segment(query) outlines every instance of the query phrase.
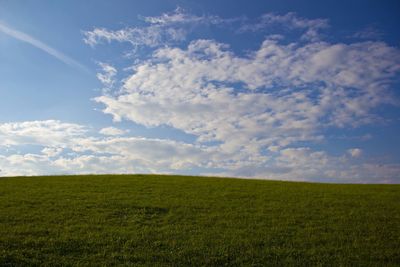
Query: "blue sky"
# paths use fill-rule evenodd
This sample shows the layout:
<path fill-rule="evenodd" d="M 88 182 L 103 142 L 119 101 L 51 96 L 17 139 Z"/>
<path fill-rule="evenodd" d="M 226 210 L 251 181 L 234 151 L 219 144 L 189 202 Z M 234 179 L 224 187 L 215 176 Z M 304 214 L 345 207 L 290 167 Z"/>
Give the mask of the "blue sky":
<path fill-rule="evenodd" d="M 254 1 L 250 4 L 246 1 L 2 1 L 0 5 L 0 176 L 81 173 L 170 173 L 349 183 L 400 183 L 399 132 L 400 33 L 398 29 L 400 5 L 395 1 Z"/>

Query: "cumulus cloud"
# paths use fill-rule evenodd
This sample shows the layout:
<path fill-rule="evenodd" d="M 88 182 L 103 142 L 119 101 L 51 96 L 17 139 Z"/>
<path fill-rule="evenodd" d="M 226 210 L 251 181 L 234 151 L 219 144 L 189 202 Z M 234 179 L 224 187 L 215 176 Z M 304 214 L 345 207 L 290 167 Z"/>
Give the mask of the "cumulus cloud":
<path fill-rule="evenodd" d="M 50 145 L 42 139 L 35 139 L 34 131 L 26 131 L 25 137 L 32 136 L 30 143 L 44 148 L 36 152 L 16 153 L 8 155 L 0 155 L 1 176 L 22 175 L 98 173 L 174 173 L 184 171 L 189 171 L 194 168 L 201 168 L 208 170 L 199 174 L 234 176 L 285 180 L 308 180 L 346 182 L 384 182 L 389 183 L 398 182 L 400 168 L 400 164 L 377 164 L 361 162 L 351 162 L 346 154 L 335 156 L 330 155 L 323 151 L 315 151 L 308 147 L 286 148 L 275 151 L 260 161 L 248 159 L 237 165 L 231 157 L 224 161 L 228 155 L 219 149 L 197 144 L 191 144 L 164 139 L 147 138 L 130 136 L 122 137 L 117 136 L 103 137 L 96 137 L 88 131 L 78 136 L 68 131 L 63 135 L 71 141 L 61 149 L 58 144 Z M 53 127 L 47 123 L 43 123 L 44 127 Z M 32 122 L 22 122 L 26 125 L 32 125 Z M 9 145 L 18 148 L 19 144 Z M 65 126 L 60 121 L 60 127 Z M 52 130 L 42 132 L 50 133 Z"/>
<path fill-rule="evenodd" d="M 288 180 L 309 180 L 347 182 L 396 182 L 399 178 L 400 164 L 375 164 L 356 161 L 350 164 L 349 157 L 345 154 L 338 156 L 332 156 L 323 151 L 316 151 L 307 147 L 287 148 L 275 150 L 267 156 L 257 158 L 255 153 L 249 154 L 249 158 L 236 158 L 217 147 L 198 144 L 192 144 L 165 139 L 161 139 L 130 136 L 115 136 L 99 137 L 89 131 L 85 126 L 54 121 L 37 121 L 33 122 L 8 123 L 5 125 L 25 125 L 21 127 L 14 127 L 14 131 L 8 131 L 8 135 L 16 134 L 25 138 L 24 144 L 33 144 L 39 147 L 38 151 L 11 153 L 7 155 L 0 155 L 1 176 L 55 174 L 110 173 L 172 173 L 189 171 L 196 168 L 205 169 L 199 174 L 234 176 Z M 62 140 L 70 140 L 62 146 L 57 142 L 51 143 L 44 139 L 37 139 L 37 124 L 42 129 L 39 131 L 53 137 L 54 128 L 64 129 L 68 124 L 70 128 L 79 129 L 77 134 L 76 130 L 62 131 L 55 136 Z M 21 143 L 7 143 L 9 148 L 19 148 Z M 3 136 L 7 135 L 3 129 Z"/>
<path fill-rule="evenodd" d="M 0 147 L 15 148 L 9 150 L 14 151 L 8 155 L 0 155 L 0 163 L 1 175 L 29 175 L 71 173 L 109 173 L 156 172 L 167 173 L 178 170 L 188 169 L 196 166 L 207 165 L 209 154 L 206 147 L 169 140 L 139 137 L 122 137 L 116 136 L 126 132 L 111 126 L 100 130 L 106 137 L 97 137 L 94 131 L 85 126 L 52 120 L 47 121 L 31 121 L 0 124 Z M 28 145 L 37 148 L 36 151 L 24 152 L 18 150 Z"/>
<path fill-rule="evenodd" d="M 321 40 L 320 31 L 329 28 L 328 20 L 299 18 L 294 12 L 283 15 L 265 14 L 250 28 L 258 31 L 272 28 L 276 26 L 298 31 L 299 40 L 289 43 L 280 41 L 285 37 L 267 36 L 258 49 L 239 56 L 226 44 L 211 40 L 198 39 L 191 42 L 185 48 L 169 46 L 155 48 L 153 53 L 148 59 L 136 62 L 132 67 L 133 73 L 124 78 L 122 87 L 117 94 L 100 96 L 94 99 L 105 106 L 104 112 L 112 115 L 115 121 L 126 120 L 148 127 L 167 125 L 197 137 L 196 144 L 207 146 L 210 160 L 206 166 L 223 169 L 231 175 L 254 176 L 264 177 L 275 173 L 274 177 L 282 179 L 286 177 L 330 177 L 334 174 L 344 178 L 350 169 L 341 174 L 335 171 L 336 167 L 343 170 L 340 164 L 319 164 L 318 168 L 304 163 L 296 165 L 296 160 L 304 159 L 313 162 L 331 157 L 322 151 L 312 151 L 308 148 L 298 150 L 291 147 L 301 144 L 321 142 L 327 138 L 323 132 L 333 128 L 356 127 L 378 121 L 380 116 L 373 111 L 380 105 L 397 104 L 389 89 L 400 71 L 400 54 L 398 49 L 381 42 L 330 43 Z M 152 25 L 167 25 L 198 21 L 180 11 L 172 15 L 165 15 L 144 19 Z M 343 157 L 348 154 L 355 158 L 362 154 L 355 150 L 351 153 L 344 151 Z M 245 32 L 250 22 L 246 21 L 240 31 Z M 341 161 L 332 157 L 333 162 Z"/>
<path fill-rule="evenodd" d="M 102 84 L 108 88 L 113 86 L 114 82 L 115 82 L 114 78 L 117 73 L 117 72 L 116 68 L 109 64 L 101 62 L 98 63 L 101 68 L 102 72 L 98 73 L 96 75 L 99 80 Z"/>
<path fill-rule="evenodd" d="M 337 156 L 330 155 L 324 151 L 316 151 L 308 147 L 299 147 L 297 148 L 286 148 L 280 151 L 265 164 L 245 165 L 241 165 L 231 169 L 227 169 L 217 175 L 226 176 L 234 176 L 251 177 L 255 178 L 264 177 L 268 179 L 285 180 L 310 181 L 349 183 L 398 183 L 400 178 L 400 164 L 386 163 L 354 162 L 345 154 Z"/>
<path fill-rule="evenodd" d="M 399 72 L 398 51 L 381 43 L 357 43 L 352 45 L 320 43 L 302 46 L 294 44 L 280 45 L 274 40 L 266 40 L 258 50 L 245 57 L 237 56 L 225 45 L 208 40 L 199 40 L 191 43 L 186 50 L 175 48 L 162 48 L 155 51 L 153 58 L 135 66 L 135 72 L 127 78 L 120 94 L 114 96 L 108 95 L 97 97 L 96 101 L 105 104 L 104 112 L 113 115 L 115 120 L 127 119 L 146 126 L 157 126 L 165 124 L 197 136 L 199 142 L 210 141 L 222 141 L 221 149 L 235 153 L 241 150 L 250 148 L 253 141 L 257 142 L 254 146 L 259 150 L 266 146 L 286 146 L 298 141 L 320 140 L 319 130 L 328 127 L 355 126 L 373 121 L 376 116 L 370 111 L 378 105 L 392 102 L 385 85 Z"/>
<path fill-rule="evenodd" d="M 62 151 L 63 149 L 59 147 L 46 147 L 41 150 L 42 154 L 43 154 L 49 157 L 53 157 L 59 155 Z"/>
<path fill-rule="evenodd" d="M 72 123 L 67 123 L 56 120 L 47 120 L 45 121 L 36 121 L 16 122 L 0 124 L 0 146 L 20 145 L 24 145 L 28 144 L 32 145 L 43 144 L 47 144 L 50 146 L 57 146 L 62 147 L 67 146 L 71 138 L 77 138 L 83 136 L 88 131 L 87 127 Z"/>
<path fill-rule="evenodd" d="M 350 157 L 356 158 L 360 157 L 362 154 L 362 150 L 358 148 L 351 148 L 353 149 L 348 149 L 348 153 L 352 156 Z"/>
<path fill-rule="evenodd" d="M 105 127 L 107 128 L 102 128 L 99 132 L 100 134 L 112 136 L 116 136 L 125 134 L 128 131 L 117 128 L 113 127 Z"/>
<path fill-rule="evenodd" d="M 108 127 L 95 131 L 85 126 L 57 121 L 41 121 L 0 124 L 0 146 L 18 147 L 22 144 L 39 145 L 38 151 L 0 155 L 0 167 L 3 171 L 2 175 L 71 172 L 77 173 L 186 172 L 194 171 L 201 174 L 252 177 L 288 180 L 305 180 L 355 182 L 393 182 L 399 180 L 400 165 L 365 161 L 368 155 L 362 148 L 353 148 L 333 156 L 316 145 L 322 142 L 329 142 L 327 132 L 332 129 L 355 128 L 381 120 L 376 109 L 384 105 L 398 105 L 391 88 L 400 71 L 400 51 L 383 42 L 330 43 L 324 40 L 320 32 L 329 28 L 328 20 L 301 18 L 292 13 L 282 15 L 266 14 L 254 22 L 247 19 L 237 20 L 222 19 L 216 16 L 197 16 L 178 9 L 172 12 L 153 17 L 142 17 L 144 25 L 116 30 L 97 28 L 85 33 L 85 42 L 92 46 L 104 41 L 129 42 L 134 50 L 145 45 L 153 51 L 144 59 L 137 59 L 130 64 L 130 73 L 117 78 L 117 69 L 110 64 L 100 63 L 102 71 L 97 78 L 108 88 L 123 85 L 117 90 L 105 91 L 93 100 L 103 105 L 103 112 L 111 115 L 115 121 L 126 120 L 148 128 L 166 125 L 195 137 L 192 143 L 173 140 L 135 136 L 115 127 Z M 183 43 L 191 29 L 188 25 L 223 25 L 233 21 L 242 26 L 239 32 L 244 34 L 251 29 L 273 34 L 274 27 L 282 27 L 297 34 L 297 39 L 288 43 L 284 36 L 268 35 L 257 49 L 240 54 L 227 44 L 214 40 L 198 39 Z"/>

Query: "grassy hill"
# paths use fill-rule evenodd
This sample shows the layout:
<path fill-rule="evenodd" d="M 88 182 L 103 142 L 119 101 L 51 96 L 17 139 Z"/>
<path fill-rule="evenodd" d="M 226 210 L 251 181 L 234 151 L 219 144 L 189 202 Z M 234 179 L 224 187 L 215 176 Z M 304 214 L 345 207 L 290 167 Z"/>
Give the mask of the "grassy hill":
<path fill-rule="evenodd" d="M 100 266 L 119 265 L 150 266 L 269 266 L 312 265 L 335 266 L 400 266 L 400 185 L 348 185 L 301 183 L 252 180 L 146 175 L 129 175 L 117 176 L 103 175 L 99 176 L 64 176 L 58 177 L 0 178 L 0 266 L 57 265 L 81 265 Z"/>

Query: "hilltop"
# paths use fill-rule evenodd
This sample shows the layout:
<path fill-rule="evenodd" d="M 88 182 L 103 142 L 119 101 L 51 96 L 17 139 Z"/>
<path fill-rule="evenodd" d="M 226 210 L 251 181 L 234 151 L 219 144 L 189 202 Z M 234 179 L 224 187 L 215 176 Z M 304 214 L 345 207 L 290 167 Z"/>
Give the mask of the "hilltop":
<path fill-rule="evenodd" d="M 0 266 L 54 265 L 71 265 L 200 266 L 245 265 L 250 266 L 279 265 L 284 266 L 337 265 L 398 265 L 400 261 L 400 185 L 359 185 L 323 184 L 197 177 L 145 175 L 91 175 L 77 176 L 16 177 L 0 179 Z"/>

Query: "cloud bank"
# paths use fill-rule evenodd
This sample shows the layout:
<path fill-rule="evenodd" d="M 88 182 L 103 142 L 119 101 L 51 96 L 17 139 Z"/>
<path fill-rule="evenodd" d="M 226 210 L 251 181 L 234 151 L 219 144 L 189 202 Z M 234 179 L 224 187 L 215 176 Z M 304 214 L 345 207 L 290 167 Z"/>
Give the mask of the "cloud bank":
<path fill-rule="evenodd" d="M 219 148 L 200 144 L 192 144 L 166 139 L 149 138 L 133 136 L 119 136 L 115 135 L 101 136 L 86 126 L 52 120 L 0 124 L 0 135 L 1 143 L 0 168 L 2 176 L 58 174 L 95 173 L 185 173 L 196 168 L 204 170 L 198 173 L 205 175 L 235 176 L 287 180 L 308 180 L 367 183 L 371 182 L 388 183 L 398 182 L 400 168 L 400 164 L 382 164 L 368 163 L 358 160 L 362 155 L 360 150 L 356 148 L 350 150 L 339 156 L 333 156 L 323 151 L 316 151 L 306 147 L 275 149 L 273 155 L 260 156 L 256 157 L 256 152 L 252 154 L 249 148 L 236 158 L 229 153 Z M 29 144 L 31 151 L 24 151 Z"/>

